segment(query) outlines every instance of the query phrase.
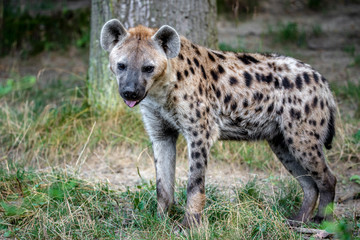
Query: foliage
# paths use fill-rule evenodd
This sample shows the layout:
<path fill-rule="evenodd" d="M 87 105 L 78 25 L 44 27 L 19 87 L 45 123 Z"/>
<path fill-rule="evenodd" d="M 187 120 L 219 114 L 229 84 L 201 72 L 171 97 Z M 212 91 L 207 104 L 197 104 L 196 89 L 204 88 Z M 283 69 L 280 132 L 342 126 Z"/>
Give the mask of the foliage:
<path fill-rule="evenodd" d="M 231 197 L 223 193 L 213 186 L 208 186 L 206 190 L 208 200 L 204 212 L 203 227 L 197 230 L 175 234 L 173 230 L 181 219 L 184 213 L 186 198 L 186 187 L 182 182 L 177 188 L 176 195 L 177 203 L 176 210 L 170 213 L 169 218 L 161 219 L 156 215 L 156 194 L 155 185 L 151 182 L 144 182 L 133 188 L 128 188 L 124 191 L 113 190 L 106 184 L 83 180 L 70 171 L 53 170 L 46 172 L 37 172 L 33 170 L 26 170 L 13 164 L 8 171 L 0 170 L 0 230 L 0 236 L 24 239 L 59 238 L 83 239 L 106 238 L 129 238 L 133 239 L 152 238 L 162 239 L 166 238 L 179 239 L 187 238 L 191 239 L 216 238 L 236 239 L 240 238 L 263 239 L 297 239 L 296 234 L 290 230 L 283 222 L 283 218 L 272 209 L 269 202 L 260 202 L 247 194 L 250 184 L 262 199 L 263 193 L 252 183 L 246 184 L 244 190 L 240 187 L 237 192 L 242 192 L 242 197 L 235 196 Z"/>
<path fill-rule="evenodd" d="M 29 55 L 33 55 L 45 50 L 63 50 L 72 45 L 86 49 L 89 47 L 90 35 L 90 9 L 68 10 L 65 8 L 62 10 L 52 9 L 52 5 L 47 6 L 46 10 L 54 12 L 50 15 L 42 14 L 30 14 L 31 4 L 24 9 L 20 9 L 20 4 L 14 6 L 5 2 L 4 7 L 2 33 L 3 39 L 0 46 L 0 55 L 6 55 L 12 50 L 20 50 L 21 56 L 25 57 Z"/>
<path fill-rule="evenodd" d="M 295 22 L 290 22 L 286 23 L 279 23 L 274 33 L 271 32 L 272 30 L 269 31 L 270 35 L 274 35 L 274 39 L 276 42 L 285 43 L 291 43 L 295 44 L 300 47 L 304 47 L 307 45 L 306 38 L 306 33 L 304 30 L 300 30 L 297 23 Z"/>

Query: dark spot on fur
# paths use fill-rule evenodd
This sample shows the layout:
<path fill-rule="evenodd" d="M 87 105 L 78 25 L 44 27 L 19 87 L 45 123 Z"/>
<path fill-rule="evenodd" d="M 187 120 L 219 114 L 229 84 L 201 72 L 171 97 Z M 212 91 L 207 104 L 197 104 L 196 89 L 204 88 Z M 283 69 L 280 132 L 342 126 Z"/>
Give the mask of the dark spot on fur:
<path fill-rule="evenodd" d="M 236 110 L 237 106 L 237 104 L 238 103 L 234 102 L 233 103 L 231 106 L 231 108 L 233 111 Z"/>
<path fill-rule="evenodd" d="M 258 82 L 262 81 L 261 80 L 261 77 L 259 73 L 255 73 L 255 77 Z"/>
<path fill-rule="evenodd" d="M 177 80 L 180 81 L 182 80 L 182 75 L 178 70 L 177 72 Z"/>
<path fill-rule="evenodd" d="M 198 132 L 197 131 L 193 131 L 193 136 L 196 136 L 194 137 L 198 136 Z"/>
<path fill-rule="evenodd" d="M 310 111 L 309 105 L 307 103 L 305 106 L 305 111 L 306 115 L 308 115 Z"/>
<path fill-rule="evenodd" d="M 326 77 L 321 76 L 321 81 L 322 79 L 323 83 L 326 83 L 328 81 L 324 78 Z"/>
<path fill-rule="evenodd" d="M 243 104 L 243 105 L 244 108 L 248 107 L 248 100 L 246 99 L 244 99 Z"/>
<path fill-rule="evenodd" d="M 256 101 L 260 102 L 263 98 L 263 93 L 259 92 L 255 92 L 253 95 L 254 102 L 255 101 Z"/>
<path fill-rule="evenodd" d="M 318 102 L 318 98 L 315 96 L 313 100 L 312 107 L 315 108 L 316 107 Z"/>
<path fill-rule="evenodd" d="M 202 95 L 203 93 L 203 89 L 201 85 L 200 84 L 198 88 L 199 90 L 199 94 Z"/>
<path fill-rule="evenodd" d="M 283 113 L 283 106 L 281 106 L 281 108 L 276 112 L 279 116 L 280 115 Z"/>
<path fill-rule="evenodd" d="M 273 104 L 272 102 L 268 108 L 267 112 L 270 113 L 274 110 L 274 103 Z"/>
<path fill-rule="evenodd" d="M 291 83 L 290 82 L 287 77 L 284 77 L 282 83 L 283 87 L 286 89 L 292 89 L 293 88 L 293 84 Z"/>
<path fill-rule="evenodd" d="M 324 117 L 323 119 L 322 117 L 320 124 L 322 127 L 324 125 L 325 121 Z"/>
<path fill-rule="evenodd" d="M 303 74 L 304 80 L 306 84 L 310 84 L 310 80 L 309 76 L 305 71 Z"/>
<path fill-rule="evenodd" d="M 201 65 L 201 69 L 202 73 L 204 79 L 207 79 L 207 76 L 204 69 L 203 65 Z"/>
<path fill-rule="evenodd" d="M 210 135 L 210 134 L 207 130 L 206 135 L 206 139 L 209 139 Z"/>
<path fill-rule="evenodd" d="M 274 107 L 274 103 L 271 103 L 267 110 L 268 113 L 271 113 L 273 111 Z"/>
<path fill-rule="evenodd" d="M 194 158 L 198 159 L 200 157 L 200 153 L 198 152 L 194 152 Z"/>
<path fill-rule="evenodd" d="M 209 52 L 208 51 L 208 56 L 211 61 L 214 62 L 215 62 L 215 59 L 213 55 Z"/>
<path fill-rule="evenodd" d="M 312 171 L 311 174 L 315 176 L 318 176 L 318 172 Z"/>
<path fill-rule="evenodd" d="M 288 144 L 293 144 L 293 139 L 292 138 L 288 138 Z"/>
<path fill-rule="evenodd" d="M 262 75 L 261 80 L 264 82 L 268 83 L 268 84 L 272 82 L 273 78 L 272 74 L 270 72 L 269 75 L 265 76 L 266 75 Z"/>
<path fill-rule="evenodd" d="M 195 185 L 200 185 L 202 182 L 202 178 L 197 178 L 195 182 L 197 184 Z"/>
<path fill-rule="evenodd" d="M 300 76 L 298 75 L 296 78 L 295 84 L 296 82 L 296 86 L 300 91 L 302 88 L 302 80 Z"/>
<path fill-rule="evenodd" d="M 249 55 L 245 54 L 241 55 L 239 55 L 236 57 L 244 63 L 244 64 L 248 65 L 252 63 L 259 63 L 259 61 L 253 57 Z"/>
<path fill-rule="evenodd" d="M 319 151 L 317 151 L 317 154 L 319 158 L 322 156 L 321 152 Z"/>
<path fill-rule="evenodd" d="M 198 163 L 197 161 L 196 166 L 198 169 L 202 168 L 202 165 L 199 161 Z"/>
<path fill-rule="evenodd" d="M 199 62 L 197 58 L 194 58 L 193 60 L 196 66 L 199 67 Z"/>
<path fill-rule="evenodd" d="M 320 138 L 319 134 L 317 133 L 314 134 L 315 137 L 317 137 L 315 138 L 319 140 Z"/>
<path fill-rule="evenodd" d="M 179 52 L 178 56 L 180 60 L 184 60 L 184 58 L 182 54 L 180 53 Z"/>
<path fill-rule="evenodd" d="M 204 159 L 205 158 L 206 160 L 207 156 L 207 153 L 205 148 L 203 147 L 202 146 L 201 151 Z M 207 162 L 204 163 L 207 165 Z"/>
<path fill-rule="evenodd" d="M 233 85 L 238 83 L 238 80 L 234 77 L 230 77 L 229 82 L 230 80 L 230 85 Z"/>
<path fill-rule="evenodd" d="M 323 110 L 324 108 L 324 101 L 322 99 L 320 102 L 321 109 Z"/>
<path fill-rule="evenodd" d="M 249 87 L 250 87 L 250 86 L 252 82 L 252 77 L 246 70 L 243 75 L 244 75 L 245 81 L 246 86 Z"/>
<path fill-rule="evenodd" d="M 220 74 L 224 73 L 225 72 L 224 68 L 220 65 L 218 65 L 218 70 Z"/>
<path fill-rule="evenodd" d="M 217 89 L 216 92 L 216 97 L 219 98 L 221 97 L 221 93 L 220 90 Z"/>
<path fill-rule="evenodd" d="M 290 109 L 290 114 L 291 118 L 298 120 L 301 118 L 301 112 L 296 110 L 293 108 Z"/>
<path fill-rule="evenodd" d="M 210 73 L 212 77 L 215 81 L 218 81 L 218 74 L 213 70 L 211 70 Z"/>
<path fill-rule="evenodd" d="M 192 74 L 194 74 L 194 70 L 193 67 L 190 67 L 190 70 Z"/>
<path fill-rule="evenodd" d="M 232 96 L 233 95 L 229 94 L 225 96 L 224 99 L 224 104 L 228 104 L 232 97 Z"/>
<path fill-rule="evenodd" d="M 192 64 L 189 58 L 187 58 L 187 62 L 189 66 L 190 65 Z"/>
<path fill-rule="evenodd" d="M 313 73 L 313 77 L 316 83 L 320 82 L 319 81 L 319 79 L 316 73 L 314 71 Z"/>
<path fill-rule="evenodd" d="M 185 70 L 184 73 L 187 78 L 189 74 L 188 70 Z"/>
<path fill-rule="evenodd" d="M 199 119 L 201 116 L 201 114 L 199 110 L 197 108 L 196 111 L 196 115 Z"/>
<path fill-rule="evenodd" d="M 280 88 L 280 84 L 278 79 L 277 78 L 273 78 L 275 79 L 274 82 L 274 86 L 277 90 L 278 89 Z"/>
<path fill-rule="evenodd" d="M 260 106 L 256 108 L 255 111 L 255 112 L 259 112 L 262 111 L 262 106 Z"/>
<path fill-rule="evenodd" d="M 219 53 L 213 52 L 216 56 L 223 60 L 227 58 L 223 55 Z"/>

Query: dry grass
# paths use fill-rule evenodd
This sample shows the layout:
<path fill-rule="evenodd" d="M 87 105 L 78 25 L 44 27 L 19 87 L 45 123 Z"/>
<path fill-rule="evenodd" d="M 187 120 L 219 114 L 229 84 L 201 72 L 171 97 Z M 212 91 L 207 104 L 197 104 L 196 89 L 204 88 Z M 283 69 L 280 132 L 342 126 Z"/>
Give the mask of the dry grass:
<path fill-rule="evenodd" d="M 86 239 L 101 238 L 128 238 L 185 239 L 246 239 L 299 239 L 298 235 L 290 231 L 284 223 L 284 217 L 298 207 L 301 196 L 298 186 L 291 181 L 286 183 L 276 182 L 273 178 L 265 179 L 265 185 L 274 186 L 276 190 L 268 188 L 261 192 L 258 185 L 246 185 L 239 189 L 235 189 L 230 196 L 210 185 L 207 190 L 208 204 L 205 211 L 204 223 L 201 228 L 187 233 L 174 234 L 173 228 L 183 215 L 186 196 L 184 184 L 180 185 L 177 194 L 179 206 L 171 218 L 164 220 L 157 219 L 156 214 L 155 186 L 150 182 L 138 186 L 137 190 L 119 191 L 111 190 L 106 184 L 80 179 L 80 175 L 83 165 L 94 157 L 97 151 L 110 152 L 116 148 L 121 152 L 133 152 L 137 156 L 151 152 L 151 146 L 142 124 L 138 110 L 131 110 L 121 105 L 116 112 L 96 111 L 87 105 L 85 89 L 62 89 L 57 84 L 45 87 L 53 94 L 45 94 L 41 92 L 45 86 L 16 91 L 2 97 L 0 104 L 0 188 L 1 196 L 0 214 L 1 218 L 0 233 L 6 236 L 29 239 L 34 238 Z M 279 171 L 279 163 L 265 142 L 256 143 L 234 142 L 217 142 L 212 150 L 212 161 L 224 163 L 243 163 L 247 169 L 270 172 Z M 336 130 L 337 134 L 331 151 L 327 151 L 328 160 L 332 166 L 359 166 L 360 141 L 354 134 L 358 133 L 360 128 L 360 120 L 348 117 L 342 109 L 338 109 Z M 183 137 L 178 140 L 178 159 L 183 162 L 187 157 L 187 147 Z M 41 172 L 43 168 L 52 169 L 70 169 Z"/>

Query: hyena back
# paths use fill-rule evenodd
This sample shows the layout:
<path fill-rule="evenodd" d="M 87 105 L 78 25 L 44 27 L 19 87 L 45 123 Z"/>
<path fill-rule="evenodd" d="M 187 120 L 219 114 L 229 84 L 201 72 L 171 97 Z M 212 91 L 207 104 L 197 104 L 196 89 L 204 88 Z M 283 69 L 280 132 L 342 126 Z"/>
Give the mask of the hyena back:
<path fill-rule="evenodd" d="M 216 140 L 267 140 L 271 148 L 285 167 L 299 182 L 304 192 L 303 203 L 298 213 L 290 219 L 298 221 L 307 221 L 311 218 L 319 196 L 319 206 L 314 220 L 320 222 L 325 216 L 325 207 L 334 201 L 336 179 L 327 166 L 324 155 L 323 146 L 329 149 L 335 132 L 334 124 L 335 104 L 328 83 L 325 78 L 307 64 L 292 58 L 273 54 L 257 54 L 214 51 L 194 44 L 185 38 L 179 36 L 173 28 L 165 25 L 158 30 L 140 26 L 126 30 L 118 20 L 114 19 L 105 24 L 101 32 L 101 45 L 109 54 L 111 71 L 115 74 L 119 87 L 119 93 L 129 107 L 139 104 L 145 126 L 153 145 L 156 176 L 158 207 L 159 214 L 164 214 L 174 202 L 174 190 L 176 147 L 177 138 L 179 133 L 183 134 L 188 144 L 189 166 L 186 213 L 183 222 L 185 226 L 199 223 L 205 200 L 205 171 L 208 163 L 210 148 Z"/>

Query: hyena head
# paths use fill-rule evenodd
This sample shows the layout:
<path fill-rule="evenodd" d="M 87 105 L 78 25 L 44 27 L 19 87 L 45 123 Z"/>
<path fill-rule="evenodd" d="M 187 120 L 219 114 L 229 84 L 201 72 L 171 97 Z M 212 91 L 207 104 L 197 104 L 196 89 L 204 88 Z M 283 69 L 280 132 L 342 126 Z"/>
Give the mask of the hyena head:
<path fill-rule="evenodd" d="M 166 25 L 162 26 L 158 31 L 141 26 L 127 30 L 124 27 L 117 19 L 112 19 L 102 27 L 100 40 L 102 48 L 110 53 L 109 55 L 110 69 L 115 75 L 118 83 L 119 93 L 129 107 L 133 107 L 146 97 L 152 86 L 158 81 L 164 78 L 169 63 L 169 59 L 177 56 L 180 50 L 180 37 L 174 29 Z"/>

